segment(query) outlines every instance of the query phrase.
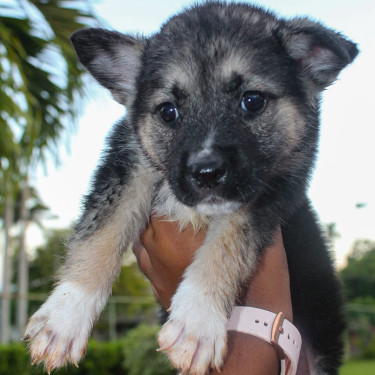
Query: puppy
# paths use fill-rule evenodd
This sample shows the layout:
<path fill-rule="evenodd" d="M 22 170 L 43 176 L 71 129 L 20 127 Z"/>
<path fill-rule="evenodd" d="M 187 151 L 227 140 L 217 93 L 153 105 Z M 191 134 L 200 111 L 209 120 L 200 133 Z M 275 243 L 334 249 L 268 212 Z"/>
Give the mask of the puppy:
<path fill-rule="evenodd" d="M 106 303 L 114 280 L 118 274 L 124 250 L 138 238 L 147 225 L 151 214 L 164 215 L 179 222 L 182 229 L 190 223 L 197 229 L 208 225 L 207 236 L 172 300 L 170 315 L 159 336 L 159 344 L 167 353 L 173 365 L 183 373 L 203 375 L 211 369 L 221 369 L 225 357 L 228 319 L 244 284 L 253 275 L 260 253 L 271 243 L 276 227 L 281 224 L 290 270 L 294 323 L 300 331 L 306 345 L 311 374 L 337 374 L 343 349 L 341 337 L 344 325 L 340 287 L 320 228 L 306 196 L 306 188 L 316 156 L 319 128 L 320 94 L 357 55 L 357 46 L 340 34 L 306 18 L 280 19 L 271 13 L 251 5 L 216 2 L 209 2 L 191 8 L 171 18 L 158 33 L 148 38 L 138 37 L 101 29 L 85 29 L 73 34 L 72 41 L 80 61 L 101 85 L 109 89 L 115 99 L 127 108 L 127 116 L 115 125 L 108 139 L 108 146 L 93 178 L 91 189 L 85 198 L 83 212 L 68 246 L 69 252 L 57 285 L 48 299 L 29 321 L 25 337 L 29 342 L 33 363 L 44 362 L 49 372 L 70 362 L 76 365 L 84 354 L 92 327 Z"/>

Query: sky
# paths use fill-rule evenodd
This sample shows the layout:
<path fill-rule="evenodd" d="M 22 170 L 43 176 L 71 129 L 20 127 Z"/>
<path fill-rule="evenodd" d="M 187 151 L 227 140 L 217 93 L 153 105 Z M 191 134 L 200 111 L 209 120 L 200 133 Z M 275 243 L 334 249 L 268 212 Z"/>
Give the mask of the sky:
<path fill-rule="evenodd" d="M 340 234 L 334 245 L 337 264 L 342 266 L 353 241 L 357 238 L 367 238 L 375 240 L 375 171 L 374 165 L 375 131 L 374 109 L 375 105 L 375 78 L 373 66 L 375 66 L 375 34 L 372 29 L 375 18 L 375 2 L 371 0 L 262 0 L 255 3 L 274 10 L 281 16 L 289 18 L 298 15 L 305 15 L 321 21 L 328 26 L 341 32 L 359 45 L 361 52 L 355 62 L 341 73 L 337 82 L 326 90 L 323 96 L 321 121 L 322 125 L 318 162 L 309 191 L 309 196 L 323 223 L 335 223 Z M 35 183 L 42 199 L 46 203 L 57 218 L 44 220 L 44 226 L 52 228 L 67 227 L 76 219 L 80 211 L 81 198 L 88 188 L 90 177 L 99 159 L 106 135 L 113 124 L 125 114 L 124 108 L 115 102 L 106 91 L 90 79 L 90 97 L 84 101 L 77 131 L 70 139 L 69 151 L 61 150 L 61 167 L 55 167 L 52 162 L 48 164 L 47 173 L 41 168 L 36 172 Z M 93 4 L 93 8 L 105 27 L 127 33 L 141 33 L 147 36 L 157 31 L 162 23 L 175 13 L 193 2 L 180 0 L 132 0 L 95 0 Z M 28 235 L 36 242 L 41 240 L 39 233 L 34 227 Z M 363 208 L 357 208 L 358 203 L 362 204 Z"/>

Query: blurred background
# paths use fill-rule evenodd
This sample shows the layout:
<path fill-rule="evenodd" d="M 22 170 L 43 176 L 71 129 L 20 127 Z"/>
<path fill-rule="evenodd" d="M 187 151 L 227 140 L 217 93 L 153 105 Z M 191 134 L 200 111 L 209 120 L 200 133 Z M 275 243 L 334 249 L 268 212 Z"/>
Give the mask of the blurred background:
<path fill-rule="evenodd" d="M 41 374 L 43 369 L 31 367 L 23 345 L 18 343 L 29 315 L 35 311 L 51 289 L 56 272 L 65 254 L 64 243 L 80 210 L 81 196 L 85 193 L 104 144 L 106 135 L 113 124 L 125 114 L 125 110 L 79 66 L 69 41 L 70 34 L 81 27 L 98 26 L 129 33 L 141 33 L 147 36 L 155 33 L 170 16 L 194 2 L 185 0 L 0 0 L 0 312 L 0 374 Z M 337 82 L 324 92 L 321 117 L 322 125 L 318 164 L 311 183 L 309 195 L 326 229 L 334 257 L 346 291 L 348 321 L 346 363 L 340 374 L 375 374 L 375 193 L 374 153 L 375 129 L 373 110 L 375 99 L 374 83 L 375 37 L 372 27 L 375 17 L 375 2 L 371 0 L 261 0 L 254 3 L 276 11 L 279 15 L 288 18 L 298 15 L 307 15 L 344 34 L 357 43 L 361 52 L 355 62 L 342 72 Z M 155 337 L 158 328 L 157 307 L 147 281 L 139 272 L 132 256 L 128 255 L 123 260 L 123 271 L 113 290 L 113 295 L 95 328 L 86 358 L 79 369 L 62 370 L 78 374 L 174 374 L 163 357 L 155 353 L 156 346 Z"/>

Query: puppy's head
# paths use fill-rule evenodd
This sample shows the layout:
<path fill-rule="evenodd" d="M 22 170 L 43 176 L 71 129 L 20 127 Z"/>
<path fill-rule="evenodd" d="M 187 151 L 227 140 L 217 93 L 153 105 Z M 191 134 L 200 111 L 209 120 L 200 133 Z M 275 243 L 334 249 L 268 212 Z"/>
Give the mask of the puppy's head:
<path fill-rule="evenodd" d="M 144 150 L 156 166 L 164 172 L 172 192 L 181 202 L 206 214 L 234 211 L 242 205 L 257 201 L 262 195 L 277 188 L 284 179 L 303 187 L 314 162 L 318 132 L 318 108 L 320 92 L 334 81 L 341 69 L 353 61 L 357 53 L 356 46 L 337 33 L 304 18 L 287 21 L 278 19 L 272 14 L 248 5 L 229 5 L 209 3 L 202 6 L 197 6 L 174 17 L 165 24 L 159 33 L 148 39 L 137 38 L 99 29 L 82 30 L 73 35 L 72 40 L 80 60 L 100 83 L 110 89 L 115 99 L 128 106 L 130 120 L 134 125 Z"/>

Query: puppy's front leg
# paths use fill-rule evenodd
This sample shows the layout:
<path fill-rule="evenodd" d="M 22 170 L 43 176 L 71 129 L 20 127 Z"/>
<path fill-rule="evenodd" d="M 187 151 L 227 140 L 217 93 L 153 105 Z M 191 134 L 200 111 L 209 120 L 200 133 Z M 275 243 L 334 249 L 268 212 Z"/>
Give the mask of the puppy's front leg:
<path fill-rule="evenodd" d="M 160 350 L 166 351 L 173 365 L 184 374 L 204 375 L 212 368 L 220 370 L 226 354 L 227 323 L 241 286 L 254 270 L 256 264 L 257 246 L 249 240 L 251 233 L 245 233 L 249 230 L 248 219 L 243 213 L 236 213 L 220 219 L 213 220 L 209 227 L 205 244 L 196 252 L 196 257 L 185 273 L 184 278 L 172 300 L 170 318 L 160 331 L 159 338 Z"/>
<path fill-rule="evenodd" d="M 115 178 L 110 178 L 105 190 L 95 189 L 88 197 L 91 201 L 76 228 L 76 232 L 68 246 L 68 255 L 58 283 L 56 287 L 46 302 L 42 306 L 31 318 L 26 330 L 25 339 L 30 341 L 30 350 L 33 363 L 45 363 L 48 372 L 55 368 L 63 367 L 68 361 L 76 365 L 86 351 L 87 341 L 93 325 L 105 305 L 111 290 L 112 284 L 120 269 L 122 254 L 129 244 L 137 238 L 147 222 L 149 215 L 153 174 L 140 163 L 130 175 L 126 184 L 122 184 Z"/>

